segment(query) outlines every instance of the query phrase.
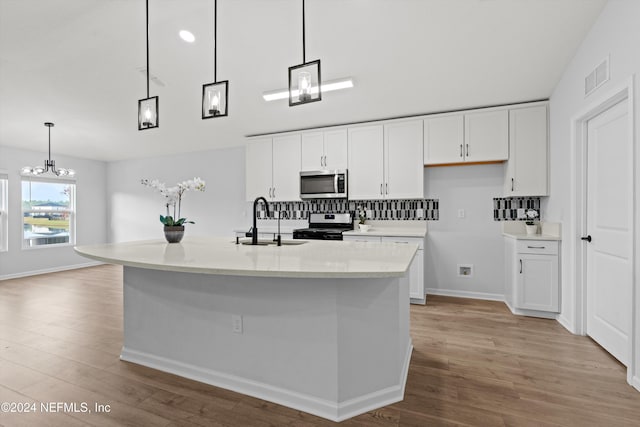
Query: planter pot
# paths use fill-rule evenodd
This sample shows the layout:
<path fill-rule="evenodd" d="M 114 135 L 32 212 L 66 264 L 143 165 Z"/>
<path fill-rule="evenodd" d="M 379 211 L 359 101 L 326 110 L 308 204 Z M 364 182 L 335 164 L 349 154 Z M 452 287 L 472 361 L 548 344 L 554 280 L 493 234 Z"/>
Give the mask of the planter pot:
<path fill-rule="evenodd" d="M 185 227 L 183 226 L 164 226 L 164 231 L 165 237 L 168 243 L 179 243 L 182 239 L 184 235 L 184 231 Z"/>
<path fill-rule="evenodd" d="M 537 224 L 530 225 L 526 224 L 525 223 L 526 231 L 527 235 L 532 235 L 537 234 L 537 230 L 538 228 Z"/>
<path fill-rule="evenodd" d="M 361 232 L 368 232 L 371 227 L 371 225 L 367 224 L 358 224 L 359 228 Z"/>

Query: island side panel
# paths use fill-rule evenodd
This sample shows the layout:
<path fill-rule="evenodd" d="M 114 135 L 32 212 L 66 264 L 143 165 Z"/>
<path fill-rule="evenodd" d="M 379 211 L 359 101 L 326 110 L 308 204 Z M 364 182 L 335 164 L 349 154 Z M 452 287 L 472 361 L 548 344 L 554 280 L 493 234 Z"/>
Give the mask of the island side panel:
<path fill-rule="evenodd" d="M 122 359 L 141 364 L 275 402 L 334 420 L 344 419 L 357 414 L 363 406 L 343 405 L 341 395 L 356 399 L 364 398 L 367 406 L 381 407 L 389 401 L 375 398 L 381 386 L 404 384 L 399 372 L 400 354 L 406 354 L 406 349 L 397 348 L 411 344 L 408 339 L 408 284 L 397 278 L 367 279 L 305 279 L 228 276 L 172 272 L 124 267 L 124 343 Z M 377 336 L 380 345 L 397 349 L 386 353 L 379 359 L 374 370 L 359 368 L 370 349 L 372 336 Z M 232 315 L 243 315 L 243 333 L 233 333 Z M 347 374 L 356 386 L 348 391 L 341 377 Z M 371 382 L 369 378 L 383 371 L 384 380 Z M 358 358 L 344 355 L 358 349 Z"/>

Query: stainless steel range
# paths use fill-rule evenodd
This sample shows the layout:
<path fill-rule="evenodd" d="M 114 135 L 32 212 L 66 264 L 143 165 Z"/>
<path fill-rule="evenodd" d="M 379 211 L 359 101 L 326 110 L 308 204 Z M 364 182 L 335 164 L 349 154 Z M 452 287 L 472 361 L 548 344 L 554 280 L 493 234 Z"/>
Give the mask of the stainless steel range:
<path fill-rule="evenodd" d="M 309 227 L 302 229 L 295 229 L 293 232 L 293 239 L 299 239 L 324 240 L 343 240 L 342 231 L 353 230 L 353 219 L 351 213 L 311 213 L 309 216 Z"/>

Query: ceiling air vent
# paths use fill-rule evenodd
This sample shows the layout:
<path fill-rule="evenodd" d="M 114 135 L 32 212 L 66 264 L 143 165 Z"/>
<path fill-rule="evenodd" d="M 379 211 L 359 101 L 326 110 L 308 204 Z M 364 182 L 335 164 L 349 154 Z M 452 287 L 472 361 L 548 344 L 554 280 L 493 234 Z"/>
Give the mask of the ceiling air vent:
<path fill-rule="evenodd" d="M 585 96 L 588 96 L 607 81 L 609 80 L 609 59 L 608 57 L 603 61 L 590 73 L 585 77 Z"/>

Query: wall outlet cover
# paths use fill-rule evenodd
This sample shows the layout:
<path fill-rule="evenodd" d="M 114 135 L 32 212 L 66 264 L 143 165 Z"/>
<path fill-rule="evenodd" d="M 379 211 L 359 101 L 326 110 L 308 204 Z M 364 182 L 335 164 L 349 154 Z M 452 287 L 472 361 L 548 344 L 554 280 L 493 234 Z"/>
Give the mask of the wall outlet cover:
<path fill-rule="evenodd" d="M 473 276 L 473 265 L 469 264 L 458 264 L 457 267 L 457 275 L 458 277 L 462 277 L 469 278 Z"/>

